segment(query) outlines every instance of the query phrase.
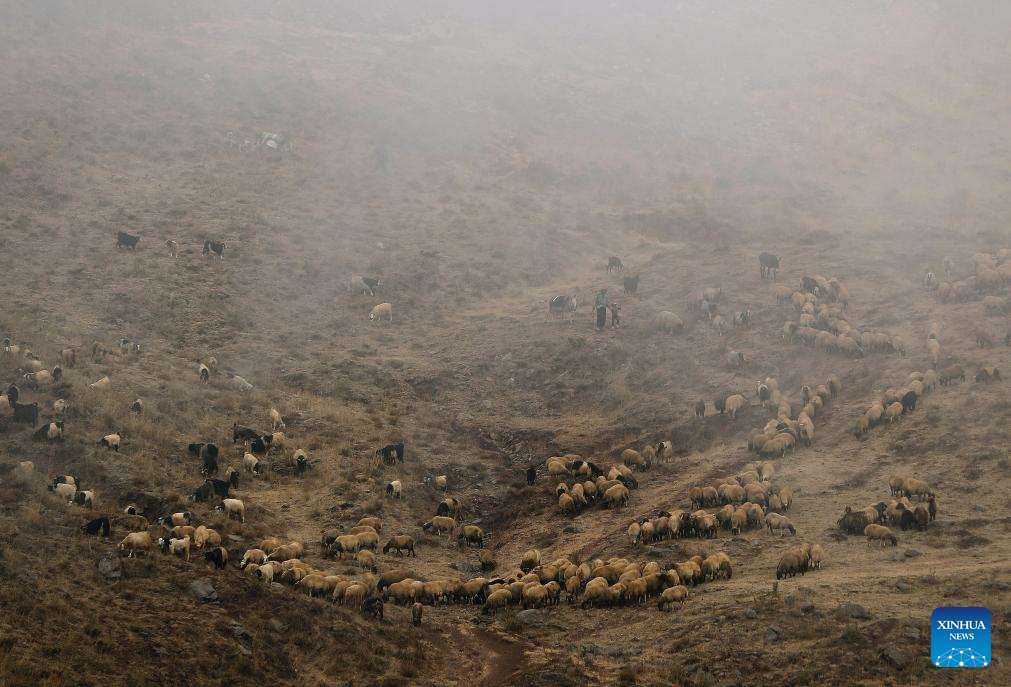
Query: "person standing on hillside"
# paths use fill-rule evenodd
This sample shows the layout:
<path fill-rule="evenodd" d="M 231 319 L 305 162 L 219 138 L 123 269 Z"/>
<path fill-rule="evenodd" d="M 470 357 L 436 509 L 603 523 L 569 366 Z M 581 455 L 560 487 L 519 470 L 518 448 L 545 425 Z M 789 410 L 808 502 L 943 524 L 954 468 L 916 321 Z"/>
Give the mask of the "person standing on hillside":
<path fill-rule="evenodd" d="M 594 299 L 594 304 L 596 316 L 596 327 L 597 331 L 603 331 L 606 323 L 606 317 L 608 305 L 607 289 L 605 288 L 597 292 Z"/>

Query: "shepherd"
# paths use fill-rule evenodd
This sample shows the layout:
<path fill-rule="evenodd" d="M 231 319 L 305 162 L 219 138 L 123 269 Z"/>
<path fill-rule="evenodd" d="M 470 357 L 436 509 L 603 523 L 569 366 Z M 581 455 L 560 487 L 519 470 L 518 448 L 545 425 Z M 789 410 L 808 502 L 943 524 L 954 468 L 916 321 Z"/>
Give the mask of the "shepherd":
<path fill-rule="evenodd" d="M 594 303 L 596 315 L 596 327 L 597 331 L 603 331 L 606 323 L 606 316 L 608 305 L 607 289 L 605 288 L 597 292 L 594 299 Z"/>

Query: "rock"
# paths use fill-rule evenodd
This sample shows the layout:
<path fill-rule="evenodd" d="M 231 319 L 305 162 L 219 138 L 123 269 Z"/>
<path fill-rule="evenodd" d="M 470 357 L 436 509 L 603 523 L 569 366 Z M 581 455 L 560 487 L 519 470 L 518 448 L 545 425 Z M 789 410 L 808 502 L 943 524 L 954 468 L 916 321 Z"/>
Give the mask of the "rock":
<path fill-rule="evenodd" d="M 195 599 L 202 603 L 212 602 L 217 600 L 218 596 L 209 578 L 204 577 L 191 582 L 188 588 L 190 593 L 194 596 Z"/>
<path fill-rule="evenodd" d="M 799 608 L 800 611 L 805 614 L 810 613 L 816 610 L 816 605 L 812 602 L 808 601 L 801 604 Z"/>
<path fill-rule="evenodd" d="M 915 549 L 906 549 L 904 553 L 907 558 L 914 558 L 922 555 L 921 552 Z"/>
<path fill-rule="evenodd" d="M 920 630 L 916 627 L 908 626 L 902 632 L 903 636 L 914 641 L 920 639 L 921 634 Z"/>
<path fill-rule="evenodd" d="M 953 587 L 948 587 L 950 588 L 945 589 L 943 593 L 944 598 L 948 598 L 953 597 L 958 595 L 958 589 Z"/>
<path fill-rule="evenodd" d="M 240 535 L 229 534 L 227 538 L 229 539 L 229 541 L 235 542 L 239 542 L 243 541 L 243 537 L 239 536 Z"/>
<path fill-rule="evenodd" d="M 285 624 L 276 618 L 272 618 L 267 621 L 268 627 L 273 630 L 277 632 L 283 632 L 285 628 Z"/>
<path fill-rule="evenodd" d="M 891 556 L 891 560 L 900 562 L 905 560 L 906 557 L 904 552 L 899 550 L 895 550 Z"/>
<path fill-rule="evenodd" d="M 600 649 L 595 645 L 580 645 L 578 649 L 579 654 L 582 658 L 588 655 L 594 655 L 599 653 Z"/>
<path fill-rule="evenodd" d="M 977 512 L 984 512 L 987 510 L 985 505 L 980 504 L 976 504 L 973 509 Z"/>
<path fill-rule="evenodd" d="M 903 670 L 908 666 L 910 659 L 906 654 L 893 645 L 889 645 L 879 650 L 879 657 L 885 662 L 898 670 Z"/>
<path fill-rule="evenodd" d="M 743 614 L 745 618 L 752 620 L 757 619 L 758 615 L 757 611 L 754 609 L 749 607 L 745 609 Z"/>
<path fill-rule="evenodd" d="M 578 533 L 579 530 L 577 529 L 575 525 L 570 524 L 563 528 L 563 532 L 571 534 Z"/>
<path fill-rule="evenodd" d="M 526 609 L 517 613 L 515 617 L 515 621 L 526 627 L 543 623 L 547 617 L 546 611 L 542 609 Z"/>
<path fill-rule="evenodd" d="M 641 648 L 637 647 L 608 646 L 602 648 L 600 651 L 601 654 L 608 657 L 640 656 L 642 652 Z"/>
<path fill-rule="evenodd" d="M 913 590 L 913 586 L 904 580 L 901 579 L 896 582 L 895 586 L 898 591 L 903 592 L 908 592 Z"/>
<path fill-rule="evenodd" d="M 864 607 L 857 604 L 847 603 L 840 606 L 837 611 L 837 615 L 850 618 L 862 620 L 870 619 L 872 617 L 870 612 Z"/>
<path fill-rule="evenodd" d="M 781 638 L 784 634 L 782 629 L 776 626 L 771 626 L 767 629 L 766 638 L 766 642 L 774 642 Z"/>
<path fill-rule="evenodd" d="M 248 645 L 252 643 L 253 637 L 241 624 L 234 620 L 233 619 L 229 625 L 229 629 L 237 640 L 242 644 Z"/>
<path fill-rule="evenodd" d="M 116 552 L 110 552 L 105 554 L 98 560 L 97 565 L 99 573 L 107 580 L 119 580 L 122 576 L 122 563 Z"/>

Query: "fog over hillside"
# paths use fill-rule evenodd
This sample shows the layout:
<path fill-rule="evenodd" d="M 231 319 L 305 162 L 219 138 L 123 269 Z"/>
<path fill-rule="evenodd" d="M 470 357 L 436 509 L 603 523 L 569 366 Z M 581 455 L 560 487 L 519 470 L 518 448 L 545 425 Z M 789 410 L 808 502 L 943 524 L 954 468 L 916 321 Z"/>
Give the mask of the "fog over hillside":
<path fill-rule="evenodd" d="M 0 2 L 0 339 L 0 608 L 0 684 L 436 684 L 503 685 L 1000 684 L 1008 642 L 1009 372 L 1011 288 L 1011 5 L 1001 2 L 708 2 L 225 0 Z M 994 617 L 993 665 L 970 672 L 931 667 L 929 612 L 939 606 L 987 606 Z M 193 542 L 190 560 L 156 549 L 132 557 L 120 541 L 140 533 Z M 258 575 L 241 561 L 290 541 L 304 546 L 296 561 Z M 373 558 L 333 548 L 366 518 L 380 518 Z M 181 513 L 220 534 L 224 553 L 158 521 Z M 229 468 L 245 519 L 218 510 Z M 897 540 L 866 541 L 865 524 L 888 526 Z M 385 546 L 396 535 L 413 540 L 415 557 Z M 445 533 L 432 520 L 448 510 L 455 520 Z M 693 580 L 690 559 L 711 564 Z"/>

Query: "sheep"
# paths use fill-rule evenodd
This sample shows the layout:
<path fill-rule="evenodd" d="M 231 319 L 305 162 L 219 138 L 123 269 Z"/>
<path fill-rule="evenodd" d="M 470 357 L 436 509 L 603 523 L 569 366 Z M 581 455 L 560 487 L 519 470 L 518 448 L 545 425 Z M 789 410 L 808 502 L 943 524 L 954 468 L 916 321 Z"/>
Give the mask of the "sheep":
<path fill-rule="evenodd" d="M 118 452 L 120 448 L 122 439 L 122 432 L 106 435 L 97 442 L 97 445 L 102 446 L 115 451 Z"/>
<path fill-rule="evenodd" d="M 605 508 L 617 505 L 626 506 L 629 496 L 629 489 L 622 484 L 611 486 L 604 494 L 601 501 Z"/>
<path fill-rule="evenodd" d="M 727 357 L 729 367 L 741 367 L 746 363 L 745 355 L 738 351 L 730 351 Z"/>
<path fill-rule="evenodd" d="M 524 574 L 528 573 L 541 564 L 541 555 L 539 550 L 535 549 L 532 549 L 525 552 L 521 560 L 520 569 Z"/>
<path fill-rule="evenodd" d="M 190 559 L 190 540 L 187 536 L 186 538 L 176 539 L 159 538 L 157 542 L 160 547 L 162 547 L 163 553 L 177 555 L 181 557 L 184 556 L 187 563 Z"/>
<path fill-rule="evenodd" d="M 48 491 L 52 491 L 61 497 L 67 499 L 68 499 L 71 503 L 77 491 L 77 487 L 75 485 L 67 484 L 56 484 L 58 485 L 48 487 Z"/>
<path fill-rule="evenodd" d="M 825 559 L 825 554 L 821 544 L 815 544 L 810 548 L 809 555 L 809 567 L 811 568 L 820 569 Z"/>
<path fill-rule="evenodd" d="M 240 569 L 244 569 L 251 564 L 261 565 L 267 561 L 267 553 L 260 549 L 249 549 L 244 554 L 240 562 Z"/>
<path fill-rule="evenodd" d="M 886 407 L 883 417 L 890 423 L 902 416 L 903 412 L 903 407 L 901 402 L 893 402 Z"/>
<path fill-rule="evenodd" d="M 109 519 L 106 517 L 99 517 L 88 522 L 81 527 L 81 531 L 89 535 L 101 535 L 108 541 L 110 534 L 111 527 Z"/>
<path fill-rule="evenodd" d="M 792 535 L 796 535 L 796 531 L 795 527 L 787 517 L 771 512 L 766 515 L 765 521 L 769 531 L 771 533 L 775 530 L 779 530 L 782 537 L 788 529 Z"/>
<path fill-rule="evenodd" d="M 994 367 L 982 367 L 977 372 L 975 378 L 975 382 L 980 383 L 987 383 L 1001 380 L 1001 376 L 999 370 Z"/>
<path fill-rule="evenodd" d="M 906 477 L 892 475 L 889 479 L 889 485 L 891 496 L 902 496 Z"/>
<path fill-rule="evenodd" d="M 962 382 L 964 382 L 966 378 L 965 373 L 961 365 L 957 364 L 954 364 L 941 371 L 938 376 L 939 383 L 943 386 L 948 384 L 957 379 Z"/>
<path fill-rule="evenodd" d="M 140 552 L 144 552 L 145 556 L 149 554 L 154 545 L 150 533 L 146 532 L 132 532 L 125 537 L 118 546 L 119 551 L 129 550 L 128 558 L 132 558 Z"/>
<path fill-rule="evenodd" d="M 94 507 L 95 494 L 94 491 L 83 491 L 78 489 L 71 502 L 90 509 Z"/>
<path fill-rule="evenodd" d="M 897 539 L 888 527 L 875 524 L 868 524 L 864 530 L 864 534 L 867 538 L 868 542 L 878 541 L 882 545 L 889 544 L 893 546 L 897 546 Z"/>
<path fill-rule="evenodd" d="M 794 548 L 787 551 L 783 554 L 777 566 L 776 577 L 777 580 L 794 576 L 799 572 L 802 576 L 807 571 L 809 564 L 809 557 L 804 551 L 798 548 Z"/>
<path fill-rule="evenodd" d="M 289 544 L 281 545 L 273 548 L 270 553 L 266 558 L 267 562 L 272 562 L 279 565 L 286 561 L 297 559 L 301 556 L 300 547 L 290 543 Z"/>
<path fill-rule="evenodd" d="M 364 570 L 368 570 L 374 573 L 378 571 L 378 568 L 375 554 L 370 551 L 362 550 L 355 555 L 356 564 Z"/>
<path fill-rule="evenodd" d="M 712 318 L 712 327 L 717 331 L 718 335 L 722 337 L 725 333 L 727 327 L 725 319 L 720 315 L 716 315 L 716 316 Z"/>
<path fill-rule="evenodd" d="M 747 406 L 747 402 L 743 395 L 735 394 L 727 398 L 724 405 L 726 412 L 730 414 L 731 419 L 735 419 L 738 412 L 743 408 Z"/>
<path fill-rule="evenodd" d="M 383 523 L 380 518 L 372 516 L 368 516 L 360 519 L 357 524 L 359 526 L 368 526 L 373 528 L 377 533 L 381 533 L 383 528 Z"/>
<path fill-rule="evenodd" d="M 479 548 L 483 548 L 484 531 L 479 527 L 474 525 L 464 525 L 458 535 L 458 544 L 461 546 L 468 545 L 475 545 Z"/>
<path fill-rule="evenodd" d="M 489 594 L 482 608 L 482 614 L 487 615 L 499 609 L 507 607 L 512 600 L 512 595 L 510 591 L 506 589 L 499 589 Z"/>
<path fill-rule="evenodd" d="M 253 389 L 253 385 L 244 378 L 238 375 L 234 375 L 229 381 L 229 385 L 234 389 L 238 391 L 245 392 L 251 391 Z"/>
<path fill-rule="evenodd" d="M 252 454 L 248 452 L 244 454 L 242 463 L 245 471 L 255 475 L 260 475 L 260 462 L 258 458 Z"/>
<path fill-rule="evenodd" d="M 684 331 L 685 325 L 682 319 L 677 315 L 669 311 L 661 311 L 655 316 L 653 325 L 657 331 L 673 335 Z"/>
<path fill-rule="evenodd" d="M 933 496 L 933 492 L 927 483 L 921 480 L 912 478 L 906 478 L 903 483 L 902 490 L 905 496 L 909 497 L 914 496 L 918 496 L 921 501 L 925 498 Z"/>
<path fill-rule="evenodd" d="M 436 516 L 455 516 L 462 513 L 462 505 L 460 501 L 454 497 L 448 497 L 438 504 Z"/>
<path fill-rule="evenodd" d="M 400 499 L 402 495 L 402 484 L 400 480 L 395 480 L 387 483 L 385 490 L 387 496 L 388 496 Z"/>
<path fill-rule="evenodd" d="M 688 597 L 688 588 L 682 585 L 677 585 L 663 590 L 660 596 L 658 604 L 658 610 L 663 611 L 665 606 L 669 610 L 673 609 L 674 604 L 677 603 L 680 607 L 684 606 Z"/>
<path fill-rule="evenodd" d="M 434 483 L 437 489 L 443 492 L 446 492 L 448 487 L 448 481 L 446 475 L 440 475 L 435 477 Z"/>
<path fill-rule="evenodd" d="M 88 389 L 99 391 L 103 391 L 109 389 L 111 385 L 111 379 L 107 376 L 105 376 L 100 379 L 88 385 Z"/>
<path fill-rule="evenodd" d="M 439 534 L 446 532 L 450 532 L 456 529 L 456 522 L 453 518 L 442 516 L 436 516 L 422 525 L 423 532 L 433 531 Z"/>
<path fill-rule="evenodd" d="M 415 542 L 414 538 L 406 535 L 399 535 L 390 538 L 383 548 L 383 553 L 386 554 L 392 550 L 396 551 L 398 555 L 403 555 L 406 550 L 408 556 L 416 556 L 415 546 Z"/>
<path fill-rule="evenodd" d="M 391 324 L 393 316 L 392 304 L 387 302 L 375 306 L 370 312 L 369 319 L 373 321 L 379 321 L 386 317 Z"/>
<path fill-rule="evenodd" d="M 221 537 L 219 533 L 214 530 L 202 525 L 197 527 L 194 533 L 194 541 L 197 549 L 204 548 L 205 546 L 214 547 L 221 546 Z"/>
<path fill-rule="evenodd" d="M 270 418 L 271 422 L 272 430 L 284 429 L 286 426 L 279 411 L 274 408 L 270 408 L 269 413 Z"/>
<path fill-rule="evenodd" d="M 928 509 L 929 521 L 935 521 L 937 512 L 936 500 L 934 495 L 930 495 L 928 499 Z"/>
<path fill-rule="evenodd" d="M 645 459 L 638 451 L 630 448 L 623 450 L 621 455 L 622 463 L 627 467 L 644 470 L 648 467 Z"/>
<path fill-rule="evenodd" d="M 241 500 L 229 498 L 222 501 L 214 510 L 225 513 L 228 518 L 235 518 L 239 519 L 241 523 L 245 523 L 245 511 L 243 502 Z"/>

